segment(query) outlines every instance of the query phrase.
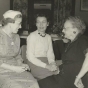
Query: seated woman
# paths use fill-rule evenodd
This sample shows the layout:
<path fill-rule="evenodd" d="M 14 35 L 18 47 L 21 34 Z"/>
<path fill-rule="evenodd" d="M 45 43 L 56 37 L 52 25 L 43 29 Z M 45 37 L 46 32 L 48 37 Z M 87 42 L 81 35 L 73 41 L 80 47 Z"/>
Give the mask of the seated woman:
<path fill-rule="evenodd" d="M 63 40 L 66 44 L 67 40 L 66 42 L 67 38 L 69 41 L 65 47 L 65 49 L 62 55 L 61 60 L 62 58 L 62 63 L 63 63 L 61 67 L 60 65 L 60 70 L 59 74 L 48 77 L 44 79 L 40 80 L 39 80 L 38 84 L 39 83 L 40 88 L 76 88 L 76 86 L 74 84 L 75 79 L 79 72 L 82 66 L 83 62 L 85 58 L 85 54 L 84 52 L 88 47 L 88 37 L 84 36 L 83 34 L 85 30 L 86 27 L 83 21 L 78 17 L 68 17 L 65 22 L 64 24 L 63 31 L 62 29 L 64 39 Z M 85 88 L 87 88 L 86 83 L 87 79 L 86 81 L 86 77 L 85 76 L 84 81 L 83 79 L 85 86 L 84 84 Z M 79 85 L 80 87 L 78 88 L 83 88 L 83 85 Z"/>
<path fill-rule="evenodd" d="M 0 30 L 0 88 L 39 88 L 39 87 L 36 80 L 32 75 L 31 73 L 26 70 L 29 70 L 29 68 L 27 64 L 23 64 L 23 61 L 19 52 L 20 52 L 20 39 L 18 34 L 15 33 L 17 33 L 19 28 L 21 28 L 22 16 L 21 12 L 12 10 L 8 10 L 10 11 L 6 11 L 3 15 L 3 18 L 1 22 L 2 27 L 1 25 Z"/>
<path fill-rule="evenodd" d="M 37 30 L 31 33 L 30 34 L 27 39 L 27 59 L 28 59 L 30 63 L 29 65 L 31 69 L 31 73 L 34 74 L 32 75 L 38 79 L 42 79 L 46 77 L 54 74 L 53 70 L 54 71 L 57 70 L 57 66 L 56 66 L 54 54 L 52 46 L 52 42 L 51 37 L 50 35 L 45 33 L 46 30 L 48 25 L 49 25 L 49 23 L 46 15 L 42 14 L 38 14 L 36 18 L 36 24 Z"/>

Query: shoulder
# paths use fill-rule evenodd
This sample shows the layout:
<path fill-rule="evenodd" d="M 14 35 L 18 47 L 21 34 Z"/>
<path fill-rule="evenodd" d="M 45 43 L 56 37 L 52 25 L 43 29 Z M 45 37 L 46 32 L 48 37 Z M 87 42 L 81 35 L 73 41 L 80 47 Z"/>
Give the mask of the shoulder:
<path fill-rule="evenodd" d="M 51 36 L 48 34 L 46 34 L 47 38 L 50 40 L 51 40 Z"/>
<path fill-rule="evenodd" d="M 88 44 L 88 36 L 83 35 L 83 36 L 80 37 L 79 40 L 78 40 L 81 45 Z"/>
<path fill-rule="evenodd" d="M 88 37 L 86 36 L 81 36 L 78 40 L 78 45 L 80 48 L 85 54 L 86 50 L 87 48 L 88 50 Z"/>
<path fill-rule="evenodd" d="M 30 39 L 34 40 L 36 37 L 37 32 L 35 31 L 33 32 L 31 32 L 27 38 L 27 40 Z"/>

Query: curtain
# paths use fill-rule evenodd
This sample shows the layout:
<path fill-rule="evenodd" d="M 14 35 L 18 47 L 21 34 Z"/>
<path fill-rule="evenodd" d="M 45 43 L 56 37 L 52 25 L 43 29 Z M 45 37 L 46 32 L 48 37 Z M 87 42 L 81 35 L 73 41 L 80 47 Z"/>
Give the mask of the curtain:
<path fill-rule="evenodd" d="M 74 15 L 75 6 L 74 8 L 75 0 L 55 0 L 54 3 L 54 24 L 53 29 L 52 29 L 54 33 L 57 33 L 61 31 L 63 26 L 63 24 L 65 20 L 65 18 L 66 18 L 70 16 Z M 74 3 L 73 3 L 73 2 L 74 2 Z"/>
<path fill-rule="evenodd" d="M 22 22 L 22 28 L 24 29 L 28 29 L 28 0 L 13 0 L 13 10 L 17 10 L 22 12 L 23 21 Z"/>

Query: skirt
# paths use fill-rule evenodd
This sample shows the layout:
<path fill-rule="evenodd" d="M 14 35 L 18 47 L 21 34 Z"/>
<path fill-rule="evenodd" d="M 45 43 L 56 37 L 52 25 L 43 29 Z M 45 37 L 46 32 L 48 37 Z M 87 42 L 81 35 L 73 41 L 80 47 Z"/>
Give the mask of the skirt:
<path fill-rule="evenodd" d="M 30 62 L 29 63 L 29 67 L 30 65 L 31 72 L 34 77 L 38 79 L 42 79 L 52 75 L 55 73 L 53 72 L 48 70 L 48 69 L 40 67 L 35 65 Z M 47 64 L 49 64 L 48 61 L 49 60 L 45 57 L 38 57 L 36 58 Z"/>
<path fill-rule="evenodd" d="M 4 70 L 6 71 L 0 72 L 0 88 L 39 88 L 39 86 L 36 79 L 34 78 L 30 72 L 25 71 L 21 73 L 19 73 L 8 71 Z"/>

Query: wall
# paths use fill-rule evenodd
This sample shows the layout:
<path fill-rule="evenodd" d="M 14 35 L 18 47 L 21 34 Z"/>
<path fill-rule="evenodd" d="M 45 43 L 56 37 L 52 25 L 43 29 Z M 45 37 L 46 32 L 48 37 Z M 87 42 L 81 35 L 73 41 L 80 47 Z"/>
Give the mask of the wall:
<path fill-rule="evenodd" d="M 78 16 L 79 16 L 83 19 L 87 26 L 88 26 L 88 11 L 81 11 L 80 8 L 80 0 L 75 0 L 76 4 L 75 2 L 75 15 Z"/>
<path fill-rule="evenodd" d="M 2 16 L 4 12 L 10 9 L 10 0 L 0 0 L 0 21 L 2 18 Z"/>

